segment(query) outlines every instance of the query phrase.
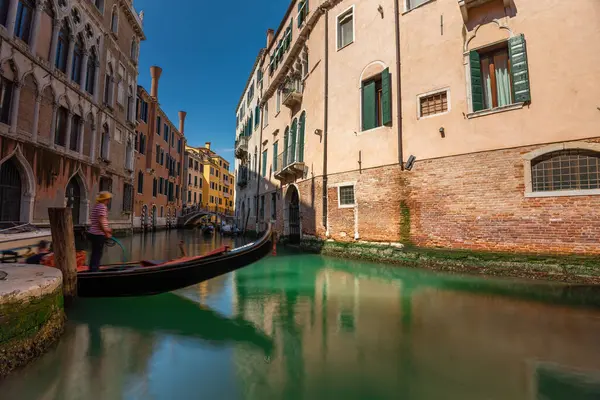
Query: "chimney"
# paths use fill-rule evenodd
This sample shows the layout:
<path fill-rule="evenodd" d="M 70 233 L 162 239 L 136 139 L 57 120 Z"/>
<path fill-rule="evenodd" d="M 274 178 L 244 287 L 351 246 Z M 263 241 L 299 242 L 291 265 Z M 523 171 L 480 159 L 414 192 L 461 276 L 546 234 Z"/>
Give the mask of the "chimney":
<path fill-rule="evenodd" d="M 210 150 L 211 142 L 205 142 L 205 148 L 209 150 Z"/>
<path fill-rule="evenodd" d="M 179 114 L 179 131 L 183 136 L 184 134 L 184 130 L 185 120 L 187 113 L 184 111 L 179 111 L 178 116 Z"/>
<path fill-rule="evenodd" d="M 267 49 L 270 46 L 273 40 L 274 36 L 274 30 L 272 29 L 268 29 L 267 32 Z"/>
<path fill-rule="evenodd" d="M 156 66 L 152 66 L 150 69 L 152 81 L 151 86 L 151 96 L 157 99 L 158 97 L 158 87 L 159 81 L 162 71 L 161 67 Z"/>

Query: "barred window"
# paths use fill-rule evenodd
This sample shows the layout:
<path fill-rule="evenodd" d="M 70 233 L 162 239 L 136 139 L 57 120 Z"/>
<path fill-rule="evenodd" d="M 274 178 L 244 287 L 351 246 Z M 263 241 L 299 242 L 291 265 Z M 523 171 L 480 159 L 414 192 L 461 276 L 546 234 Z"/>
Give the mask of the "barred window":
<path fill-rule="evenodd" d="M 545 154 L 532 161 L 532 186 L 533 192 L 570 190 L 600 189 L 600 153 L 587 150 L 562 150 Z"/>
<path fill-rule="evenodd" d="M 443 113 L 448 111 L 447 91 L 440 92 L 425 96 L 419 98 L 419 116 L 422 117 Z"/>
<path fill-rule="evenodd" d="M 130 183 L 125 183 L 124 185 L 123 196 L 123 211 L 126 212 L 131 212 L 133 209 L 133 185 L 129 184 Z"/>
<path fill-rule="evenodd" d="M 339 187 L 339 204 L 342 206 L 350 205 L 354 205 L 355 203 L 354 192 L 354 187 L 353 185 L 349 185 L 347 186 L 343 186 Z"/>

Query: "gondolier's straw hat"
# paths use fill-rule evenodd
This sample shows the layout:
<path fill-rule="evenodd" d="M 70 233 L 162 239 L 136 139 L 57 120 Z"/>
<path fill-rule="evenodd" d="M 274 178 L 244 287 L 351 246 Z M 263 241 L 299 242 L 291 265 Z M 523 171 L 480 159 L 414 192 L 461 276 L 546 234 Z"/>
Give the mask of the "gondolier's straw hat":
<path fill-rule="evenodd" d="M 98 202 L 108 200 L 112 198 L 112 194 L 110 192 L 106 191 L 102 191 L 97 195 L 96 200 Z"/>

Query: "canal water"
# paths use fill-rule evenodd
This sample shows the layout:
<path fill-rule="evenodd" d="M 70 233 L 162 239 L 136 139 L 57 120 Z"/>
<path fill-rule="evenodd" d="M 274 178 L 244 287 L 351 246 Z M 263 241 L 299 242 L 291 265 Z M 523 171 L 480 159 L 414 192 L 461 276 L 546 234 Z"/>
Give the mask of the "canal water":
<path fill-rule="evenodd" d="M 276 257 L 270 256 L 244 269 L 174 293 L 144 298 L 112 299 L 80 299 L 71 312 L 64 336 L 55 348 L 31 365 L 0 382 L 0 400 L 150 399 L 258 399 L 295 399 L 534 400 L 600 400 L 600 310 L 555 304 L 537 294 L 534 300 L 502 295 L 488 279 L 464 277 L 295 253 L 280 248 Z M 231 240 L 215 236 L 207 238 L 190 231 L 139 235 L 122 240 L 134 258 L 160 259 L 177 256 L 177 242 L 185 240 L 188 254 L 200 253 L 224 244 L 236 245 Z M 108 257 L 117 262 L 122 255 L 116 247 L 109 249 Z"/>

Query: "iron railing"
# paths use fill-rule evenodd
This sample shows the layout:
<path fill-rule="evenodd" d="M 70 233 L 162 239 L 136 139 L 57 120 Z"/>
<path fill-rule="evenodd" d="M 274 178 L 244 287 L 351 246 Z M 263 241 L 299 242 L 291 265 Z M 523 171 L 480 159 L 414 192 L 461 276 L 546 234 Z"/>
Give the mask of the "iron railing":
<path fill-rule="evenodd" d="M 294 143 L 286 148 L 284 151 L 277 156 L 277 163 L 276 167 L 275 172 L 278 173 L 293 164 L 299 162 L 303 162 L 304 156 L 304 143 Z"/>

